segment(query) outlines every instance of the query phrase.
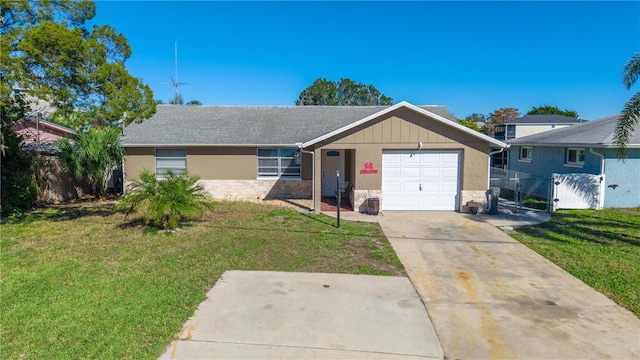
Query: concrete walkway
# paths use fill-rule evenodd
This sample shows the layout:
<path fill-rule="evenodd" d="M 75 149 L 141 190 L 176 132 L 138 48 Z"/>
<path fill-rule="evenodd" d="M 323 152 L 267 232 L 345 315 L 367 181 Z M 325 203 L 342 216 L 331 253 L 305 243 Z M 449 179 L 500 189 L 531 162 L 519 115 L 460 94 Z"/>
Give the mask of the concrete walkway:
<path fill-rule="evenodd" d="M 640 359 L 640 320 L 633 314 L 591 288 L 477 216 L 448 212 L 386 212 L 377 219 L 389 239 L 426 306 L 447 359 Z"/>
<path fill-rule="evenodd" d="M 192 318 L 185 324 L 177 339 L 170 344 L 160 359 L 422 359 L 443 359 L 443 353 L 424 306 L 409 279 L 402 277 L 387 277 L 362 275 L 227 271 L 211 290 Z"/>

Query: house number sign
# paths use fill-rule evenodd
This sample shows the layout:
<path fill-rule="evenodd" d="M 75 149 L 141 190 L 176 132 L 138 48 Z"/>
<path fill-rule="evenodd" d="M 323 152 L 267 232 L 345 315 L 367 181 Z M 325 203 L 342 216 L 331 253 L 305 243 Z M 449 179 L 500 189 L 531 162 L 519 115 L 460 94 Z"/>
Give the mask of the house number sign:
<path fill-rule="evenodd" d="M 360 170 L 360 174 L 376 174 L 378 173 L 378 169 L 375 169 L 373 163 L 371 162 L 365 162 L 364 167 L 364 168 Z"/>

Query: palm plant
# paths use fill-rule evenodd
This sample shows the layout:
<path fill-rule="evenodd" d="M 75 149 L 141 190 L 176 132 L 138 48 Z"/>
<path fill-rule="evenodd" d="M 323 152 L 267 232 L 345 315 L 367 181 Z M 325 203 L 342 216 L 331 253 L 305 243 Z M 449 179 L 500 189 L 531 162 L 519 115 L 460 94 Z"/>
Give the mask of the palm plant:
<path fill-rule="evenodd" d="M 639 122 L 640 118 L 640 92 L 637 92 L 625 105 L 621 116 L 618 120 L 615 137 L 616 147 L 616 151 L 619 158 L 624 159 L 626 156 L 628 143 L 632 133 Z M 623 83 L 629 91 L 640 76 L 640 52 L 635 52 L 632 56 L 626 63 L 623 69 Z"/>
<path fill-rule="evenodd" d="M 80 132 L 74 137 L 73 142 L 67 139 L 63 139 L 57 144 L 61 151 L 60 159 L 62 166 L 71 172 L 78 178 L 84 178 L 88 179 L 98 195 L 104 197 L 107 189 L 107 183 L 112 171 L 122 164 L 123 151 L 119 141 L 120 129 L 113 127 L 107 127 L 100 129 L 92 128 L 87 131 Z"/>
<path fill-rule="evenodd" d="M 212 209 L 213 203 L 208 200 L 206 193 L 201 185 L 197 184 L 199 177 L 186 174 L 175 174 L 169 171 L 166 178 L 157 179 L 154 173 L 148 170 L 143 170 L 140 174 L 138 180 L 132 181 L 127 190 L 127 194 L 116 206 L 116 210 L 124 210 L 127 215 L 136 210 L 141 210 L 145 212 L 145 224 L 152 222 L 157 226 L 166 229 L 175 229 L 182 219 L 193 219 L 196 215 L 203 216 L 205 209 Z"/>

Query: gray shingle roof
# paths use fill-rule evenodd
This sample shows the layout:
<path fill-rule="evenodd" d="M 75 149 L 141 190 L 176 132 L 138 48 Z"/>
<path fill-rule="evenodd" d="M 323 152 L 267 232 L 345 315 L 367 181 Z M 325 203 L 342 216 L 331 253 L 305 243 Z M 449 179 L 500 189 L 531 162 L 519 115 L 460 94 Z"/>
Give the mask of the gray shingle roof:
<path fill-rule="evenodd" d="M 614 135 L 619 115 L 615 115 L 599 119 L 568 127 L 543 132 L 511 140 L 507 142 L 513 145 L 566 146 L 614 147 Z M 640 126 L 636 126 L 635 130 L 630 138 L 629 147 L 640 147 Z"/>
<path fill-rule="evenodd" d="M 168 145 L 290 145 L 311 140 L 341 128 L 387 108 L 387 106 L 194 106 L 158 105 L 156 114 L 139 124 L 133 123 L 126 127 L 122 142 L 123 146 Z M 456 120 L 445 106 L 420 106 L 425 110 L 454 121 Z"/>
<path fill-rule="evenodd" d="M 549 114 L 547 115 L 527 115 L 523 117 L 506 122 L 505 124 L 569 124 L 577 124 L 585 121 L 578 118 L 571 117 L 555 114 Z"/>

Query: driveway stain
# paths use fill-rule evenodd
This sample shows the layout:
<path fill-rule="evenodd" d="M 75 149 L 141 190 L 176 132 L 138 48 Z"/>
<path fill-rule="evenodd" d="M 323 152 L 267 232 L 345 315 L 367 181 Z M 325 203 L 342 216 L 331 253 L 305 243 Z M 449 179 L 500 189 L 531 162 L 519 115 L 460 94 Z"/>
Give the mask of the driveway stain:
<path fill-rule="evenodd" d="M 462 287 L 465 291 L 465 302 L 472 304 L 480 315 L 480 324 L 479 322 L 480 334 L 488 346 L 488 358 L 493 359 L 516 358 L 517 354 L 506 339 L 497 320 L 493 316 L 488 306 L 478 299 L 476 290 L 472 283 L 471 276 L 467 271 L 457 270 L 456 277 Z"/>

